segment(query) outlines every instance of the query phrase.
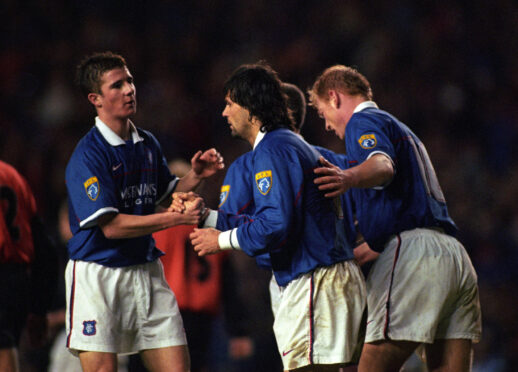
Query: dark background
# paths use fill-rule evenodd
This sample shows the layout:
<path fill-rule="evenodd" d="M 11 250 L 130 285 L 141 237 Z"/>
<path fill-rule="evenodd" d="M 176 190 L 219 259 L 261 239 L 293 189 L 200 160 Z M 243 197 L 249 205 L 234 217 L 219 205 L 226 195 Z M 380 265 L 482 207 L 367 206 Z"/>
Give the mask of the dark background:
<path fill-rule="evenodd" d="M 518 161 L 516 144 L 518 137 L 518 11 L 517 2 L 509 0 L 437 1 L 295 1 L 225 0 L 191 1 L 112 1 L 82 0 L 28 1 L 1 0 L 0 12 L 0 159 L 12 164 L 27 178 L 35 193 L 40 212 L 50 233 L 58 239 L 57 226 L 58 207 L 65 198 L 64 169 L 74 146 L 93 124 L 94 111 L 73 84 L 74 68 L 85 55 L 98 51 L 110 50 L 124 55 L 136 82 L 139 110 L 133 122 L 157 135 L 168 159 L 179 157 L 188 159 L 199 149 L 215 147 L 224 155 L 227 165 L 249 146 L 230 138 L 227 123 L 221 116 L 224 104 L 222 86 L 225 79 L 238 65 L 264 59 L 278 71 L 281 79 L 307 90 L 322 70 L 335 63 L 355 66 L 371 81 L 375 102 L 410 126 L 426 145 L 449 205 L 450 213 L 460 228 L 459 238 L 465 244 L 479 275 L 484 326 L 483 341 L 476 346 L 475 367 L 477 371 L 516 371 L 518 362 L 517 274 L 518 242 Z M 303 134 L 309 142 L 344 153 L 343 143 L 325 130 L 323 121 L 309 108 Z M 218 195 L 224 172 L 206 184 L 205 193 L 213 207 Z"/>

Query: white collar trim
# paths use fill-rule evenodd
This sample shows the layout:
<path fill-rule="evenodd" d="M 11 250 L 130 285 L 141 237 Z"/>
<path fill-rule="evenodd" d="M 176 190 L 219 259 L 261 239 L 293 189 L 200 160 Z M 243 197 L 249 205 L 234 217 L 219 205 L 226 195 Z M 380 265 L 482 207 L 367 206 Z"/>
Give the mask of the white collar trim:
<path fill-rule="evenodd" d="M 266 133 L 259 130 L 259 131 L 256 137 L 253 148 L 254 150 L 256 147 L 264 137 Z"/>
<path fill-rule="evenodd" d="M 110 128 L 97 116 L 95 119 L 95 125 L 101 134 L 111 146 L 125 145 L 125 141 L 120 137 Z M 130 120 L 130 130 L 132 138 L 134 144 L 144 140 L 138 133 L 136 128 Z"/>
<path fill-rule="evenodd" d="M 365 101 L 356 106 L 356 107 L 353 112 L 354 113 L 356 113 L 368 108 L 378 108 L 377 104 L 373 101 Z"/>

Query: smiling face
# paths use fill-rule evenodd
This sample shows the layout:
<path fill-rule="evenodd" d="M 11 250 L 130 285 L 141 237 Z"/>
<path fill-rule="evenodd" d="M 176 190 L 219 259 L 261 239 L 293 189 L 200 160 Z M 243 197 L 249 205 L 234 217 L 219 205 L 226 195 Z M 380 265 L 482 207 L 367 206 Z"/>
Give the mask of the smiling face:
<path fill-rule="evenodd" d="M 122 68 L 117 68 L 107 71 L 102 75 L 101 80 L 100 93 L 90 93 L 88 96 L 89 100 L 93 103 L 97 110 L 99 116 L 102 121 L 106 123 L 114 121 L 122 121 L 126 120 L 132 115 L 136 113 L 136 90 L 132 76 L 126 66 Z"/>
<path fill-rule="evenodd" d="M 228 94 L 225 98 L 225 107 L 222 113 L 222 116 L 227 118 L 227 121 L 230 127 L 232 137 L 238 137 L 246 140 L 250 142 L 252 135 L 255 141 L 255 136 L 253 132 L 253 127 L 250 118 L 250 111 L 232 100 Z"/>

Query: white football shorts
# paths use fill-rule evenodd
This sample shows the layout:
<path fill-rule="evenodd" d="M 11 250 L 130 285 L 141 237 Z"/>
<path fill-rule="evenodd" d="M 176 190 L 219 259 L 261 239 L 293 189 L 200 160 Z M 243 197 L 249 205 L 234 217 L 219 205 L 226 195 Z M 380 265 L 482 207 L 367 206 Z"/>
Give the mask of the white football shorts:
<path fill-rule="evenodd" d="M 125 267 L 107 267 L 96 263 L 70 260 L 67 265 L 65 274 L 67 297 L 67 312 L 66 316 L 67 346 L 72 353 L 77 355 L 78 351 L 93 351 L 123 354 L 132 354 L 140 350 L 167 347 L 187 344 L 183 323 L 175 297 L 164 277 L 162 264 L 159 259 L 149 263 Z"/>
<path fill-rule="evenodd" d="M 373 265 L 367 279 L 368 305 L 368 316 L 365 343 L 383 340 L 402 340 L 420 343 L 432 343 L 438 339 L 469 339 L 477 342 L 481 336 L 481 314 L 476 272 L 465 249 L 459 241 L 452 237 L 436 230 L 417 228 L 394 236 L 386 245 L 384 250 Z"/>
<path fill-rule="evenodd" d="M 341 364 L 357 362 L 363 343 L 362 319 L 366 310 L 366 287 L 363 275 L 359 267 L 354 260 L 339 263 L 326 267 L 320 267 L 311 272 L 297 278 L 284 287 L 278 286 L 273 277 L 270 283 L 270 292 L 274 317 L 274 332 L 285 371 L 313 364 Z"/>

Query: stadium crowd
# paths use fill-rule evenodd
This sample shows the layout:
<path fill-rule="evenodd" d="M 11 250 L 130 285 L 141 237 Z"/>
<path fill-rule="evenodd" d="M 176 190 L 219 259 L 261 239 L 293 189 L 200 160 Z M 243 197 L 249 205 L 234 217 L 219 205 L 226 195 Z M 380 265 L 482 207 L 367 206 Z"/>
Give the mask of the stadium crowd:
<path fill-rule="evenodd" d="M 93 126 L 91 109 L 74 86 L 74 69 L 83 55 L 96 51 L 111 50 L 126 56 L 138 87 L 138 109 L 135 121 L 156 134 L 168 159 L 187 158 L 199 149 L 218 148 L 228 164 L 248 148 L 231 139 L 223 117 L 223 81 L 237 65 L 265 59 L 280 73 L 280 78 L 307 90 L 322 68 L 338 62 L 354 66 L 369 77 L 380 106 L 410 125 L 426 144 L 448 202 L 451 215 L 460 229 L 459 237 L 470 254 L 478 274 L 483 317 L 483 338 L 475 347 L 475 372 L 518 371 L 518 321 L 513 310 L 518 308 L 518 211 L 515 204 L 518 199 L 518 106 L 513 103 L 518 92 L 518 53 L 517 3 L 509 0 L 441 1 L 437 2 L 321 0 L 317 2 L 281 1 L 220 0 L 185 2 L 170 0 L 146 2 L 141 1 L 57 0 L 50 2 L 33 1 L 3 1 L 0 7 L 3 22 L 0 51 L 0 159 L 13 165 L 29 180 L 45 225 L 58 242 L 58 211 L 66 195 L 64 176 L 66 163 L 79 139 Z M 311 142 L 344 153 L 343 143 L 325 131 L 314 110 L 309 110 L 302 134 Z M 224 172 L 205 183 L 202 192 L 215 209 Z M 243 293 L 258 294 L 253 281 L 247 275 L 255 264 L 242 261 Z M 26 352 L 25 358 L 37 358 L 34 353 Z M 260 333 L 260 325 L 252 329 Z"/>

